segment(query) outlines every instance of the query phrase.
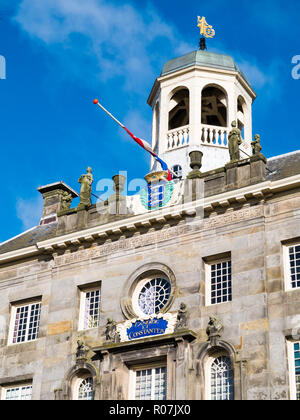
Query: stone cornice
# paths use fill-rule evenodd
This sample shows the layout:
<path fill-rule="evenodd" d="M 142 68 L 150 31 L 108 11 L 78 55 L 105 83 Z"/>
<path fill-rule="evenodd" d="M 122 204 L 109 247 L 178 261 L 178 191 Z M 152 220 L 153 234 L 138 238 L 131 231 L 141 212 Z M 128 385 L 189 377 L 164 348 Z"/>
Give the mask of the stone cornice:
<path fill-rule="evenodd" d="M 144 227 L 148 228 L 155 224 L 165 225 L 171 220 L 183 220 L 188 217 L 195 217 L 197 214 L 197 209 L 202 209 L 206 212 L 214 211 L 217 207 L 229 208 L 235 203 L 242 204 L 254 199 L 261 200 L 271 196 L 276 193 L 300 187 L 300 174 L 295 176 L 275 181 L 267 181 L 257 184 L 234 190 L 181 205 L 180 204 L 170 207 L 166 207 L 160 210 L 150 212 L 114 222 L 75 232 L 65 235 L 40 242 L 33 246 L 10 252 L 0 255 L 0 264 L 2 264 L 23 258 L 34 256 L 44 252 L 53 252 L 60 249 L 66 249 L 72 245 L 81 245 L 86 242 L 96 241 L 98 239 L 107 239 L 111 236 L 116 235 L 122 235 L 128 232 L 138 232 L 140 228 Z"/>

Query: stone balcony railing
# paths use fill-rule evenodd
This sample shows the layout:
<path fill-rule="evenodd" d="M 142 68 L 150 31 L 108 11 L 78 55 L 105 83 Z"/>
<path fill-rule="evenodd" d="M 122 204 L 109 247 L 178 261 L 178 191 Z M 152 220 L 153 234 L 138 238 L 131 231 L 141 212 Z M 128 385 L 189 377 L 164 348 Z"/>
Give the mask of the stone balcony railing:
<path fill-rule="evenodd" d="M 189 125 L 188 125 L 186 126 L 185 126 L 168 131 L 167 136 L 167 149 L 168 151 L 176 149 L 181 147 L 186 146 L 189 144 Z"/>
<path fill-rule="evenodd" d="M 202 124 L 201 135 L 201 140 L 202 144 L 219 147 L 227 148 L 228 146 L 228 135 L 230 131 L 230 129 L 226 127 L 215 126 Z"/>
<path fill-rule="evenodd" d="M 228 148 L 228 135 L 231 129 L 228 127 L 224 127 L 209 125 L 202 124 L 200 133 L 201 139 L 201 144 L 210 146 L 214 146 L 220 148 Z M 190 145 L 190 129 L 189 125 L 167 131 L 167 151 L 174 150 L 186 146 Z M 243 138 L 242 148 L 246 150 L 250 153 L 251 151 L 248 145 Z"/>

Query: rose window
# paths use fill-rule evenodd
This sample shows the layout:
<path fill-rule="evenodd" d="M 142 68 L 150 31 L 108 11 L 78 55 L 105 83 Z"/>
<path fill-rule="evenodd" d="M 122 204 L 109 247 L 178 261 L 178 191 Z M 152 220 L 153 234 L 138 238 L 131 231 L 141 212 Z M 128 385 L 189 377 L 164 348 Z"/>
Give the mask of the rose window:
<path fill-rule="evenodd" d="M 146 282 L 143 286 L 139 294 L 138 299 L 138 305 L 140 310 L 146 315 L 150 316 L 158 313 L 165 307 L 168 302 L 170 298 L 171 292 L 171 286 L 168 280 L 161 278 L 156 278 Z"/>

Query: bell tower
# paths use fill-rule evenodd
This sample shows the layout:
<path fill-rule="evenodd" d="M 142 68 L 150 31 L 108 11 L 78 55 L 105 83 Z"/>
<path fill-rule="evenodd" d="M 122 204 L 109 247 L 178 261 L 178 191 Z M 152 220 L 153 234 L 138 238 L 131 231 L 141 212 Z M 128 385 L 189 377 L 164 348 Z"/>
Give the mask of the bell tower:
<path fill-rule="evenodd" d="M 242 134 L 241 158 L 247 158 L 251 153 L 252 129 L 252 104 L 256 95 L 249 82 L 231 57 L 202 50 L 198 50 L 167 62 L 163 68 L 161 75 L 156 80 L 147 102 L 153 109 L 152 149 L 168 164 L 169 168 L 184 179 L 190 170 L 189 161 L 189 153 L 194 150 L 200 150 L 203 154 L 203 165 L 201 171 L 203 172 L 224 166 L 230 159 L 228 149 L 228 134 L 231 129 L 231 122 L 235 120 Z M 151 165 L 151 170 L 156 170 L 156 165 L 153 159 Z"/>

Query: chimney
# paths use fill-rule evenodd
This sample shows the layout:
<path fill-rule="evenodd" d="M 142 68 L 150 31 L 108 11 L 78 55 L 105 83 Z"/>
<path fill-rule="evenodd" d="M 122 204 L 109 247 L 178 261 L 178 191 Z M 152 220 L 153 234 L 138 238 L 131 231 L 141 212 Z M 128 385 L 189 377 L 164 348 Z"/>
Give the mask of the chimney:
<path fill-rule="evenodd" d="M 79 195 L 71 188 L 66 184 L 62 181 L 43 186 L 36 189 L 43 195 L 44 202 L 43 213 L 40 223 L 42 225 L 57 222 L 57 215 L 60 211 L 65 210 L 63 202 L 63 197 L 66 193 L 70 195 L 70 199 L 69 203 L 71 204 L 72 199 L 77 198 Z"/>

